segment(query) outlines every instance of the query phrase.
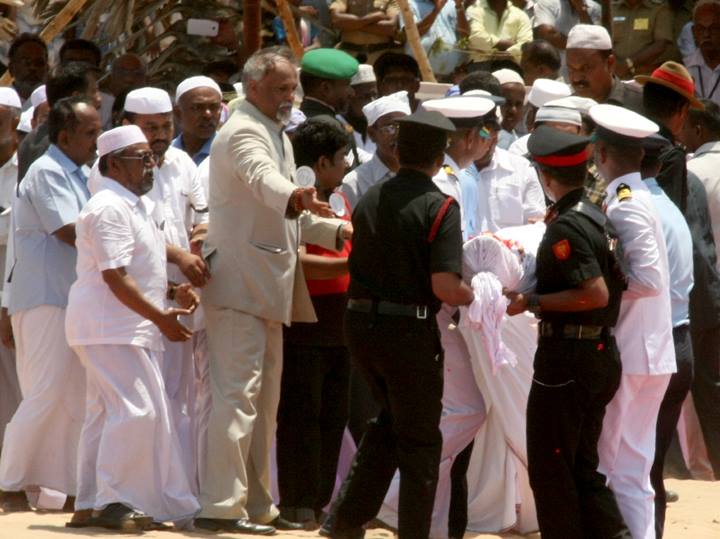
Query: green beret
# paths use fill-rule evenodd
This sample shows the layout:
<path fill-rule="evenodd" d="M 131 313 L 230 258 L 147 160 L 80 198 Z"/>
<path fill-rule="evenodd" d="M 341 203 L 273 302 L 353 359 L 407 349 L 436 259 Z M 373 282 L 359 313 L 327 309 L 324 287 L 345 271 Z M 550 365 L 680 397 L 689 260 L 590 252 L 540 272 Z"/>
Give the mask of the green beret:
<path fill-rule="evenodd" d="M 329 48 L 320 48 L 309 51 L 303 55 L 301 66 L 301 70 L 306 73 L 321 78 L 337 80 L 342 79 L 350 79 L 357 73 L 359 64 L 357 60 L 345 52 L 337 49 Z"/>

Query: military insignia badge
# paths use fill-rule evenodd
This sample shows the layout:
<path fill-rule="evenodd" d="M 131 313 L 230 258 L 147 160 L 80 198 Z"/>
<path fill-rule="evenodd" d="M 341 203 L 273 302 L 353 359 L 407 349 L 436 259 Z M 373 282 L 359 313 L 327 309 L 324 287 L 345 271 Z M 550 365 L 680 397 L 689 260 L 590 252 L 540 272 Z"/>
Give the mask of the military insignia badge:
<path fill-rule="evenodd" d="M 567 260 L 570 256 L 571 252 L 571 248 L 568 240 L 564 239 L 552 245 L 552 249 L 555 256 L 558 260 L 562 261 Z"/>
<path fill-rule="evenodd" d="M 455 175 L 455 171 L 454 170 L 451 166 L 446 164 L 443 167 L 444 172 L 448 175 Z"/>
<path fill-rule="evenodd" d="M 628 200 L 632 199 L 632 191 L 630 187 L 624 183 L 618 185 L 616 191 L 617 197 L 619 201 Z"/>

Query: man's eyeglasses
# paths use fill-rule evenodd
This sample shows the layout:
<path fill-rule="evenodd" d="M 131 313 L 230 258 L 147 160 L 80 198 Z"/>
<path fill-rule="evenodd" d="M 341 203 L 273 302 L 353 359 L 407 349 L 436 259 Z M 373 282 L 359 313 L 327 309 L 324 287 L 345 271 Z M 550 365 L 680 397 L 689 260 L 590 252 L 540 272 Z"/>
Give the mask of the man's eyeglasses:
<path fill-rule="evenodd" d="M 382 127 L 379 127 L 378 130 L 387 135 L 395 135 L 397 134 L 399 130 L 399 126 L 397 123 L 393 123 Z"/>
<path fill-rule="evenodd" d="M 153 152 L 147 152 L 140 155 L 131 156 L 119 155 L 113 156 L 120 159 L 133 160 L 142 160 L 144 164 L 154 164 L 155 160 Z"/>

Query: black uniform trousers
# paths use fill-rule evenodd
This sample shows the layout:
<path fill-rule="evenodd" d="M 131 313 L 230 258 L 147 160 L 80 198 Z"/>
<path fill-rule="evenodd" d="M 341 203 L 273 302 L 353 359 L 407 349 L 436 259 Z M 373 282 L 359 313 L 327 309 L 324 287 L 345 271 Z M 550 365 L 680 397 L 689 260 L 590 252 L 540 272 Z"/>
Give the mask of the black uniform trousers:
<path fill-rule="evenodd" d="M 363 524 L 376 517 L 396 469 L 400 470 L 399 519 L 398 526 L 400 539 L 426 539 L 429 535 L 442 443 L 439 423 L 442 409 L 443 371 L 442 349 L 434 316 L 430 312 L 425 320 L 402 316 L 393 316 L 347 311 L 345 319 L 345 337 L 354 367 L 363 374 L 381 407 L 380 415 L 371 422 L 360 444 L 348 476 L 344 482 L 328 521 L 332 537 L 359 537 Z"/>
<path fill-rule="evenodd" d="M 701 329 L 695 329 L 691 324 L 691 330 L 694 360 L 694 380 L 692 386 L 692 395 L 705 441 L 709 458 L 716 478 L 720 478 L 720 327 Z"/>
<path fill-rule="evenodd" d="M 630 534 L 623 520 L 613 494 L 606 484 L 606 477 L 597 471 L 599 461 L 597 448 L 606 407 L 619 387 L 621 366 L 614 338 L 609 335 L 599 339 L 587 340 L 551 338 L 540 338 L 534 361 L 534 374 L 527 407 L 527 438 L 529 477 L 536 504 L 539 526 L 543 539 L 608 538 L 629 538 Z"/>
<path fill-rule="evenodd" d="M 665 457 L 671 444 L 680 415 L 683 403 L 691 387 L 693 376 L 693 352 L 689 324 L 673 328 L 673 338 L 676 357 L 677 372 L 672 375 L 659 410 L 656 433 L 656 452 L 650 475 L 651 483 L 655 492 L 655 517 L 656 539 L 661 539 L 663 535 L 666 509 L 666 492 L 664 487 L 663 474 Z"/>
<path fill-rule="evenodd" d="M 285 342 L 277 430 L 277 450 L 278 484 L 281 509 L 312 509 L 315 513 L 314 518 L 330 501 L 335 484 L 338 459 L 347 418 L 349 363 L 348 350 L 343 346 L 327 347 L 295 345 Z M 306 520 L 312 517 L 305 512 L 294 514 L 293 519 Z"/>

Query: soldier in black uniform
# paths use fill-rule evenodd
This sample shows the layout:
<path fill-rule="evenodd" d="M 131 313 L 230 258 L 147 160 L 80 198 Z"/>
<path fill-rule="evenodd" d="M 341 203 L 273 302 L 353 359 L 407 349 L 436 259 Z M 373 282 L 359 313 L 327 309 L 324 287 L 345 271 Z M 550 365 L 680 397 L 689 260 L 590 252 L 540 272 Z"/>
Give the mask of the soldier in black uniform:
<path fill-rule="evenodd" d="M 537 286 L 535 294 L 524 295 L 511 292 L 508 313 L 512 315 L 529 309 L 540 318 L 538 346 L 534 363 L 534 375 L 527 406 L 527 444 L 530 482 L 535 498 L 540 529 L 543 539 L 604 538 L 630 537 L 613 494 L 606 485 L 605 477 L 597 471 L 598 457 L 597 447 L 606 407 L 619 387 L 621 364 L 611 329 L 617 321 L 624 280 L 611 247 L 604 214 L 583 195 L 583 186 L 586 174 L 587 138 L 541 126 L 530 137 L 528 146 L 547 196 L 556 201 L 546 217 L 547 229 L 537 253 Z"/>
<path fill-rule="evenodd" d="M 428 537 L 437 480 L 442 441 L 439 425 L 443 384 L 443 357 L 435 316 L 442 301 L 452 305 L 469 304 L 473 298 L 472 290 L 461 281 L 462 243 L 459 205 L 436 187 L 431 179 L 443 164 L 448 132 L 454 131 L 453 124 L 439 113 L 422 110 L 399 121 L 398 152 L 401 167 L 396 177 L 373 186 L 359 202 L 353 213 L 354 240 L 349 262 L 351 278 L 345 324 L 346 340 L 354 365 L 367 380 L 381 408 L 379 416 L 372 421 L 361 442 L 351 471 L 320 534 L 336 538 L 358 538 L 364 536 L 362 526 L 377 514 L 395 471 L 400 468 L 399 538 L 423 539 Z"/>

